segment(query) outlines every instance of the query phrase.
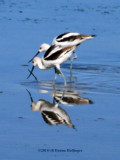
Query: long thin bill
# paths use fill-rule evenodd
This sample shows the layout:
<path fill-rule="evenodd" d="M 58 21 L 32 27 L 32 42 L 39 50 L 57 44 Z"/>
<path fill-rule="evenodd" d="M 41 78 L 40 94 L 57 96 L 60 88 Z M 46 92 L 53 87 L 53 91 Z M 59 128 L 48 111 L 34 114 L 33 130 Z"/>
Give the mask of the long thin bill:
<path fill-rule="evenodd" d="M 32 103 L 33 101 L 33 99 L 31 93 L 30 94 L 29 90 L 26 89 L 30 97 L 31 101 Z"/>
<path fill-rule="evenodd" d="M 96 37 L 96 35 L 91 35 L 92 37 Z"/>
<path fill-rule="evenodd" d="M 27 62 L 29 63 L 41 52 L 38 51 L 34 57 L 30 60 Z"/>
<path fill-rule="evenodd" d="M 29 75 L 28 75 L 27 79 L 31 76 L 33 71 L 35 67 L 33 66 L 31 70 Z"/>
<path fill-rule="evenodd" d="M 36 80 L 38 81 L 37 77 L 33 74 L 33 71 L 32 74 L 32 75 L 35 79 Z M 29 69 L 28 70 L 31 74 L 31 71 Z"/>

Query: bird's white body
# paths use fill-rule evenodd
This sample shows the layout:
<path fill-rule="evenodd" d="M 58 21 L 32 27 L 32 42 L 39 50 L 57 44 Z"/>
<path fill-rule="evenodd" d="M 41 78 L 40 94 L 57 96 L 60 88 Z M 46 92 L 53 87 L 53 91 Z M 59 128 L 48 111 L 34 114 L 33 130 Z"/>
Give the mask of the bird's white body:
<path fill-rule="evenodd" d="M 55 48 L 48 53 L 50 54 L 46 56 L 41 58 L 37 57 L 34 58 L 34 64 L 32 65 L 36 66 L 37 64 L 39 68 L 44 70 L 45 69 L 53 68 L 55 67 L 60 68 L 59 65 L 67 61 L 71 56 L 72 55 L 75 48 L 75 45 L 74 47 L 70 47 L 63 49 L 60 47 L 53 47 Z M 56 52 L 59 52 L 59 56 L 56 58 L 55 59 L 51 59 L 54 54 L 58 53 Z M 50 57 L 51 55 L 51 58 Z"/>
<path fill-rule="evenodd" d="M 76 47 L 82 43 L 82 42 L 90 39 L 94 37 L 93 35 L 85 35 L 73 32 L 70 32 L 62 34 L 57 37 L 54 38 L 52 44 L 53 45 L 59 46 L 63 48 L 67 47 L 76 46 Z M 46 43 L 44 43 L 40 46 L 39 51 L 40 52 L 47 51 L 50 47 L 50 45 Z"/>
<path fill-rule="evenodd" d="M 82 42 L 90 39 L 93 38 L 93 35 L 86 35 L 73 32 L 68 32 L 63 34 L 62 34 L 57 37 L 54 38 L 52 44 L 53 45 L 64 47 L 77 46 L 81 44 Z"/>

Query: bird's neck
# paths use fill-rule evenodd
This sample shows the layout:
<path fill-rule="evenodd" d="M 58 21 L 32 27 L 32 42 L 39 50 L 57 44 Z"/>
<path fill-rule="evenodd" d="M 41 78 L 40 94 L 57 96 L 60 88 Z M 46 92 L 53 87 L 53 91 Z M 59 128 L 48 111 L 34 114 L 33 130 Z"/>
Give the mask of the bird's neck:
<path fill-rule="evenodd" d="M 47 44 L 45 52 L 46 51 L 50 48 L 50 45 Z"/>
<path fill-rule="evenodd" d="M 38 66 L 39 68 L 44 70 L 45 69 L 46 69 L 42 60 L 43 59 L 39 59 Z"/>

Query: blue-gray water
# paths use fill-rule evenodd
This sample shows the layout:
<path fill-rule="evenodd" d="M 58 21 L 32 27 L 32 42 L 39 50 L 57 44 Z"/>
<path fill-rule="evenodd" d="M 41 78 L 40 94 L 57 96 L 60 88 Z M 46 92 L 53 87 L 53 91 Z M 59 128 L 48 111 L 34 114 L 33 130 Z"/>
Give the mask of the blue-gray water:
<path fill-rule="evenodd" d="M 18 2 L 14 0 L 4 1 L 6 0 L 0 0 L 0 78 L 0 159 L 4 160 L 49 159 L 56 159 L 58 160 L 65 159 L 100 160 L 112 159 L 119 160 L 120 156 L 119 150 L 120 142 L 120 61 L 120 5 L 118 0 L 107 0 L 106 1 L 96 0 L 91 1 L 87 0 L 82 1 L 74 0 L 59 0 L 43 1 L 39 0 L 23 1 L 21 0 Z M 85 34 L 94 34 L 98 35 L 94 39 L 85 42 L 78 47 L 76 51 L 78 59 L 73 61 L 72 80 L 70 78 L 69 61 L 62 65 L 62 69 L 67 81 L 67 90 L 69 90 L 72 95 L 76 93 L 77 99 L 81 97 L 92 101 L 92 104 L 62 104 L 62 101 L 59 105 L 58 112 L 61 112 L 65 114 L 64 116 L 69 117 L 71 124 L 74 125 L 74 129 L 64 124 L 54 125 L 49 125 L 39 110 L 34 112 L 31 104 L 30 93 L 34 102 L 41 102 L 51 107 L 49 109 L 55 110 L 52 97 L 54 74 L 54 69 L 43 71 L 36 68 L 34 73 L 40 81 L 38 82 L 31 76 L 27 81 L 28 71 L 33 65 L 27 63 L 37 51 L 41 43 L 45 42 L 51 44 L 53 38 L 60 34 L 69 31 L 77 32 Z M 56 90 L 63 92 L 63 80 L 59 75 L 58 77 L 56 85 Z M 22 66 L 27 64 L 29 65 L 28 67 Z"/>

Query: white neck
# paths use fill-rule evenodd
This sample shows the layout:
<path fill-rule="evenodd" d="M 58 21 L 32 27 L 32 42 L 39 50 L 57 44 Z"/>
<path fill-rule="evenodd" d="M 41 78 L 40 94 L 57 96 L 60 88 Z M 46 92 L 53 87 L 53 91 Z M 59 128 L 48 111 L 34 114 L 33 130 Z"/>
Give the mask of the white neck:
<path fill-rule="evenodd" d="M 37 64 L 39 68 L 44 70 L 45 69 L 47 68 L 45 67 L 41 58 L 38 58 L 37 60 Z"/>
<path fill-rule="evenodd" d="M 46 49 L 45 47 L 46 51 L 50 48 L 50 45 L 48 44 L 46 44 Z"/>

